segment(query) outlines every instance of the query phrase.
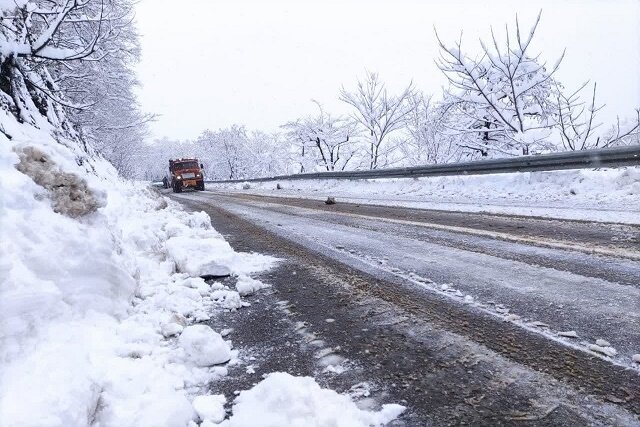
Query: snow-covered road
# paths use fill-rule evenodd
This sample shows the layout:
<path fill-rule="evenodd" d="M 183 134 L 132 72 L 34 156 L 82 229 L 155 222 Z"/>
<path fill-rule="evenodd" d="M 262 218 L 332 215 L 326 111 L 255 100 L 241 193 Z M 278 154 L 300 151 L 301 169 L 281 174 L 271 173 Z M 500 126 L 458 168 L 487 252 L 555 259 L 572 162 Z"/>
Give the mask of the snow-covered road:
<path fill-rule="evenodd" d="M 628 236 L 627 242 L 606 242 L 611 236 L 584 242 L 576 242 L 577 236 L 560 236 L 552 240 L 540 237 L 538 246 L 535 239 L 506 232 L 514 239 L 496 239 L 488 235 L 475 235 L 424 226 L 420 223 L 351 213 L 280 204 L 277 199 L 242 198 L 224 197 L 210 193 L 182 195 L 191 198 L 214 197 L 217 201 L 222 200 L 226 209 L 278 234 L 321 252 L 341 262 L 378 274 L 383 271 L 403 278 L 413 290 L 425 290 L 447 295 L 453 303 L 466 303 L 571 345 L 578 345 L 587 349 L 598 340 L 606 340 L 617 353 L 612 359 L 624 365 L 632 365 L 632 355 L 640 352 L 640 256 L 628 242 L 638 238 L 638 229 L 628 226 L 623 230 L 616 226 L 614 231 Z M 579 250 L 566 250 L 572 246 L 591 249 L 601 253 L 589 254 Z M 628 258 L 607 256 L 618 251 Z M 564 336 L 568 331 L 575 331 L 577 337 Z"/>
<path fill-rule="evenodd" d="M 444 212 L 427 219 L 429 212 L 343 204 L 328 206 L 317 201 L 268 198 L 238 194 L 184 193 L 178 197 L 193 208 L 217 207 L 281 238 L 301 246 L 310 252 L 363 272 L 392 287 L 388 291 L 403 299 L 405 304 L 415 303 L 429 318 L 450 331 L 465 336 L 515 360 L 558 377 L 573 377 L 574 384 L 611 382 L 608 396 L 618 390 L 620 397 L 612 397 L 639 408 L 636 396 L 629 400 L 624 391 L 640 383 L 636 364 L 632 362 L 633 354 L 640 352 L 640 283 L 640 266 L 637 249 L 638 227 L 468 214 L 451 214 L 449 220 L 453 226 L 448 230 Z M 491 229 L 495 235 L 479 232 Z"/>

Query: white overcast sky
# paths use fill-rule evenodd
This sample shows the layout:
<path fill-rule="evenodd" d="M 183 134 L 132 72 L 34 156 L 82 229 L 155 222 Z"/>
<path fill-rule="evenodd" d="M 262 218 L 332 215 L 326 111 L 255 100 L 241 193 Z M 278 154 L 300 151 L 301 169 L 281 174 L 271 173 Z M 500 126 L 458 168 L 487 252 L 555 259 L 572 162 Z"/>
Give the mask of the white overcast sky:
<path fill-rule="evenodd" d="M 567 53 L 557 77 L 567 88 L 574 88 L 586 80 L 597 81 L 599 101 L 607 104 L 601 115 L 602 121 L 613 121 L 617 115 L 629 116 L 640 103 L 640 0 L 528 1 L 504 1 L 336 0 L 292 0 L 288 1 L 236 0 L 141 0 L 137 8 L 137 21 L 142 40 L 142 60 L 137 69 L 142 86 L 139 97 L 143 110 L 162 115 L 151 127 L 153 136 L 192 140 L 205 129 L 216 129 L 236 123 L 267 131 L 277 130 L 281 124 L 315 111 L 311 99 L 319 100 L 332 113 L 343 114 L 349 111 L 337 98 L 341 86 L 352 87 L 365 70 L 377 71 L 391 89 L 398 88 L 413 80 L 418 88 L 428 93 L 440 93 L 445 80 L 433 62 L 438 52 L 433 30 L 434 25 L 443 40 L 453 42 L 463 29 L 463 45 L 472 53 L 479 49 L 478 37 L 487 37 L 491 25 L 499 32 L 506 23 L 513 24 L 516 12 L 522 27 L 528 28 L 542 8 L 542 17 L 532 50 L 550 63 L 554 62 L 566 47 Z"/>

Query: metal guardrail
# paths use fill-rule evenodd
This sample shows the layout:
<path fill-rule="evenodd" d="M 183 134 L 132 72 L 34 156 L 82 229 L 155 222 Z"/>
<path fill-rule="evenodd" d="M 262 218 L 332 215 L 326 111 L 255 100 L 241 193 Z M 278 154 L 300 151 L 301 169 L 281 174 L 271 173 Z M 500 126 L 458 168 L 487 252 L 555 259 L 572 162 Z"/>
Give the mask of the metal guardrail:
<path fill-rule="evenodd" d="M 604 167 L 609 167 L 613 168 L 627 166 L 640 165 L 640 145 L 566 152 L 537 155 L 449 164 L 353 171 L 335 171 L 307 173 L 235 180 L 205 181 L 209 183 L 227 183 L 260 182 L 283 180 L 347 179 L 351 180 L 360 179 L 406 178 L 455 175 L 487 174 L 576 169 L 584 169 Z"/>

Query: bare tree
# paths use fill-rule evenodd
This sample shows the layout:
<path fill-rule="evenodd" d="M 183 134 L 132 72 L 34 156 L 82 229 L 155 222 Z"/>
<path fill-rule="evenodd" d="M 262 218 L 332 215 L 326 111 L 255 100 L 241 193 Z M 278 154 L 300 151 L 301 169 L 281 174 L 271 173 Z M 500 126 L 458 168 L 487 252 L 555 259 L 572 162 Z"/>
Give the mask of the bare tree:
<path fill-rule="evenodd" d="M 397 96 L 389 95 L 384 83 L 379 80 L 378 74 L 367 71 L 364 81 L 358 80 L 356 91 L 350 92 L 343 87 L 340 93 L 340 100 L 350 104 L 355 110 L 351 117 L 368 133 L 368 141 L 369 169 L 376 169 L 380 164 L 380 159 L 392 151 L 385 150 L 384 143 L 389 140 L 390 135 L 403 127 L 405 118 L 411 111 L 411 106 L 408 100 L 414 92 L 412 82 Z"/>
<path fill-rule="evenodd" d="M 450 83 L 444 102 L 455 119 L 448 124 L 451 131 L 469 136 L 466 148 L 478 151 L 484 156 L 491 150 L 504 154 L 513 155 L 517 153 L 528 154 L 531 148 L 549 148 L 547 139 L 554 124 L 551 116 L 555 113 L 553 93 L 553 76 L 560 66 L 564 52 L 549 70 L 545 63 L 539 63 L 539 55 L 530 55 L 529 50 L 541 17 L 540 13 L 527 35 L 522 34 L 517 17 L 514 42 L 507 25 L 505 45 L 501 46 L 492 28 L 492 48 L 480 40 L 482 55 L 472 58 L 463 53 L 461 37 L 452 48 L 446 46 L 435 33 L 442 52 L 437 64 Z"/>

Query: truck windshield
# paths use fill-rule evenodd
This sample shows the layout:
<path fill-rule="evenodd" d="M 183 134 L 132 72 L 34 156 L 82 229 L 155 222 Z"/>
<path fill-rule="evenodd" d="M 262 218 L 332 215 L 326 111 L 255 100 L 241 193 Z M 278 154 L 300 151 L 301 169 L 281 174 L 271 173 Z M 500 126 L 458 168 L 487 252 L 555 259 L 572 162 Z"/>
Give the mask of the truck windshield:
<path fill-rule="evenodd" d="M 198 169 L 199 167 L 197 162 L 193 161 L 191 162 L 183 162 L 177 163 L 175 164 L 175 168 L 180 169 Z"/>

